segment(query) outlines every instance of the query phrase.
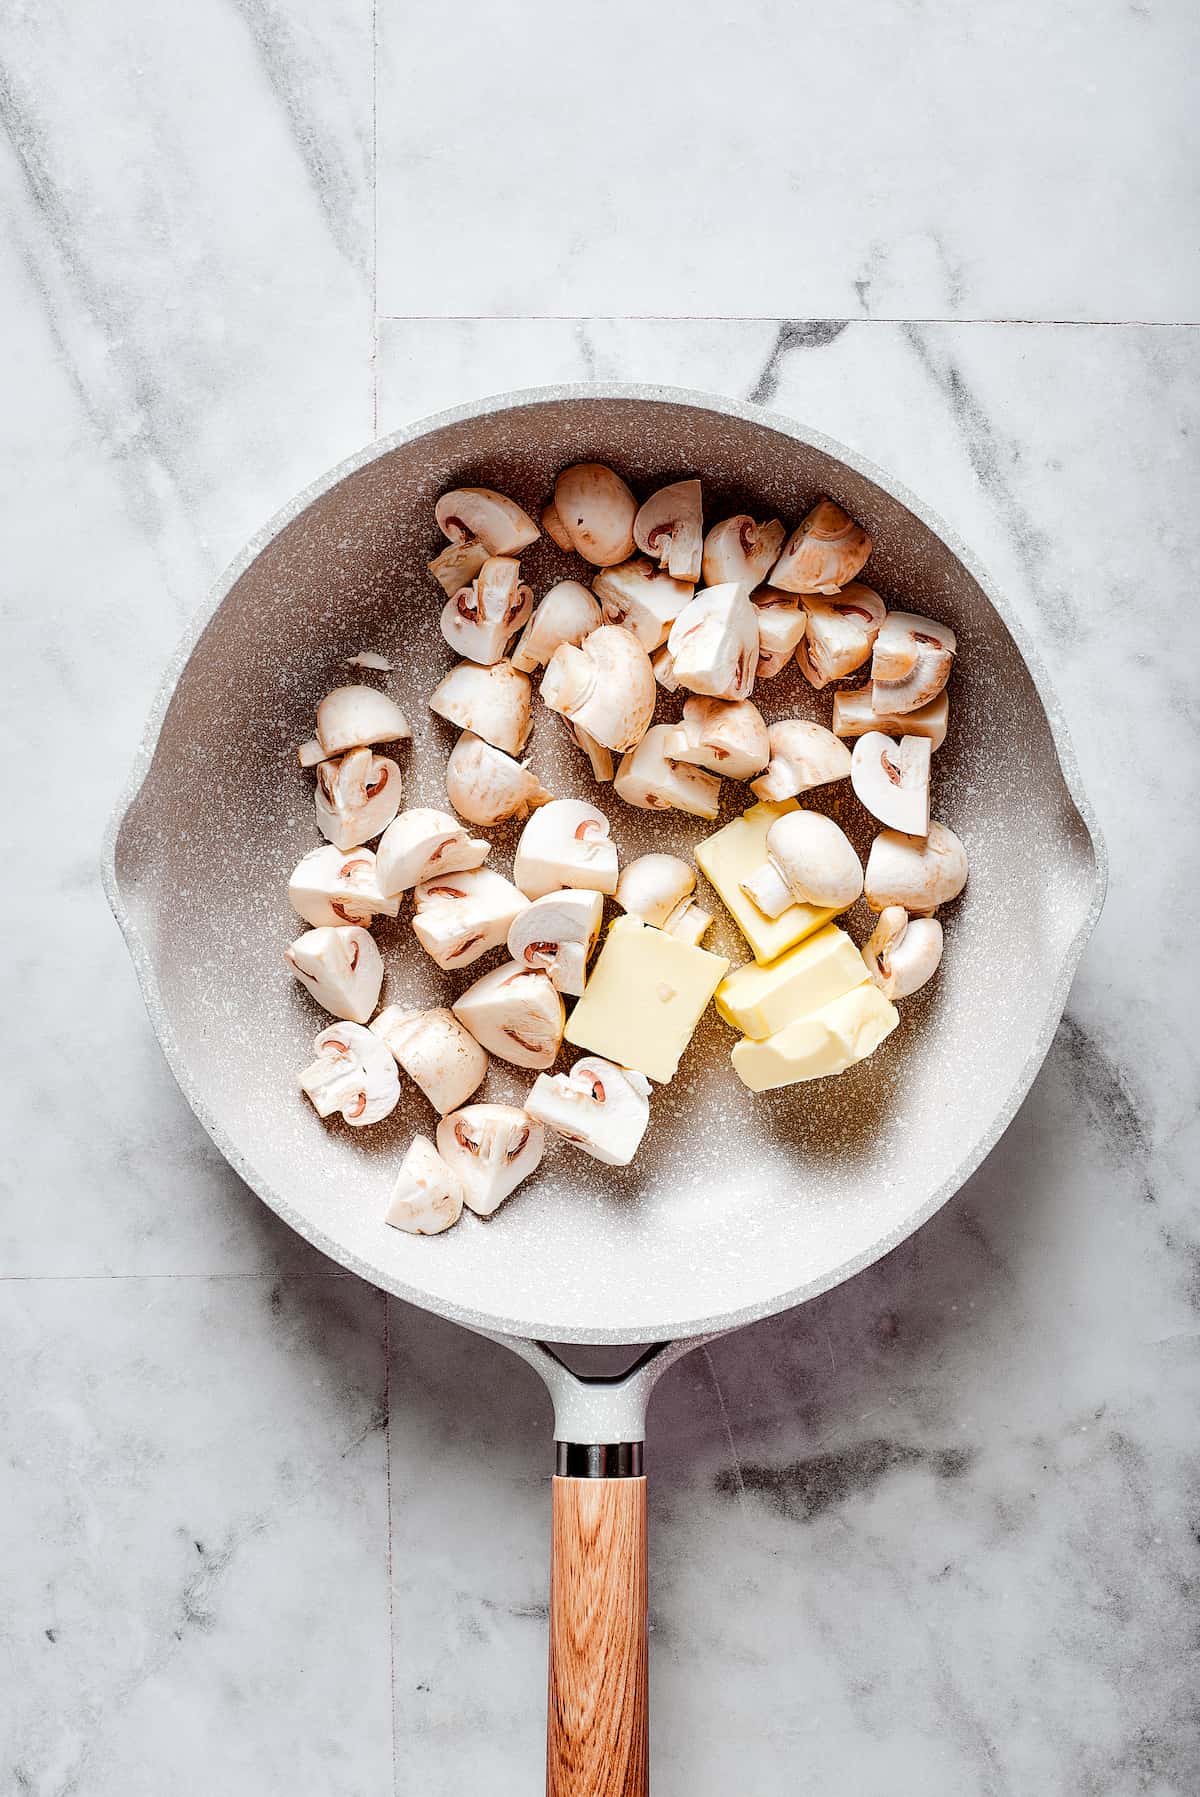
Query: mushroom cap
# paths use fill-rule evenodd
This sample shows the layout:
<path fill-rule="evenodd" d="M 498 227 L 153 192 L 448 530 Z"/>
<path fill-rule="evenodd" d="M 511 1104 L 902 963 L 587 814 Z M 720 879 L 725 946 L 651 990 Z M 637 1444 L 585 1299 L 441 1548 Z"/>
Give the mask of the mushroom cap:
<path fill-rule="evenodd" d="M 745 584 L 733 582 L 699 591 L 671 626 L 667 645 L 673 660 L 673 675 L 678 684 L 694 692 L 718 698 L 745 699 L 752 693 L 758 656 L 758 621 Z"/>
<path fill-rule="evenodd" d="M 493 870 L 482 867 L 453 874 L 440 874 L 419 884 L 414 891 L 413 930 L 421 944 L 438 966 L 446 970 L 467 966 L 505 941 L 512 922 L 529 902 L 516 886 Z"/>
<path fill-rule="evenodd" d="M 693 583 L 700 578 L 704 543 L 701 481 L 691 478 L 667 485 L 652 494 L 641 506 L 634 519 L 633 532 L 636 545 L 676 579 Z"/>
<path fill-rule="evenodd" d="M 957 646 L 954 632 L 946 626 L 917 614 L 893 611 L 887 615 L 875 641 L 872 663 L 873 702 L 883 711 L 901 715 L 929 704 L 944 688 L 952 669 Z"/>
<path fill-rule="evenodd" d="M 889 734 L 925 735 L 929 738 L 932 751 L 940 747 L 946 736 L 948 725 L 948 697 L 945 690 L 925 706 L 904 714 L 883 712 L 875 708 L 871 683 L 858 689 L 834 693 L 832 728 L 840 737 L 853 737 L 870 730 L 879 730 Z"/>
<path fill-rule="evenodd" d="M 465 1205 L 480 1216 L 491 1216 L 518 1185 L 536 1169 L 543 1155 L 545 1138 L 542 1124 L 517 1107 L 499 1104 L 475 1104 L 441 1119 L 436 1132 L 438 1152 L 451 1170 L 462 1180 Z"/>
<path fill-rule="evenodd" d="M 822 813 L 801 809 L 778 818 L 769 830 L 766 841 L 768 859 L 782 877 L 795 901 L 841 910 L 855 903 L 863 891 L 863 868 L 854 847 L 836 822 Z"/>
<path fill-rule="evenodd" d="M 637 512 L 637 501 L 627 485 L 611 468 L 597 463 L 581 463 L 567 468 L 557 478 L 553 502 L 555 514 L 572 549 L 595 566 L 608 566 L 625 560 L 634 553 L 633 521 Z"/>
<path fill-rule="evenodd" d="M 693 597 L 693 584 L 662 570 L 646 557 L 636 557 L 602 570 L 593 578 L 592 587 L 602 606 L 603 620 L 606 624 L 623 626 L 632 632 L 650 654 L 664 642 L 674 620 Z"/>
<path fill-rule="evenodd" d="M 835 598 L 803 597 L 807 626 L 803 648 L 798 647 L 797 659 L 809 683 L 819 690 L 832 681 L 844 678 L 866 663 L 886 615 L 885 603 L 874 590 L 859 582 L 853 582 Z"/>
<path fill-rule="evenodd" d="M 697 876 L 695 870 L 681 858 L 665 853 L 653 852 L 639 857 L 622 870 L 615 894 L 617 904 L 626 912 L 639 917 L 652 926 L 663 927 L 668 919 L 695 891 Z"/>
<path fill-rule="evenodd" d="M 487 1054 L 448 1008 L 420 1009 L 389 1005 L 371 1023 L 370 1030 L 383 1041 L 403 1071 L 413 1080 L 436 1110 L 443 1115 L 460 1107 L 477 1089 L 486 1075 L 489 1063 Z"/>
<path fill-rule="evenodd" d="M 927 836 L 921 837 L 885 828 L 874 838 L 867 861 L 865 892 L 869 906 L 877 912 L 891 906 L 901 906 L 913 916 L 928 916 L 960 894 L 968 878 L 968 862 L 965 848 L 953 831 L 939 822 L 931 821 Z"/>
<path fill-rule="evenodd" d="M 400 899 L 384 895 L 378 887 L 375 855 L 366 847 L 343 852 L 334 845 L 327 844 L 307 853 L 296 866 L 289 881 L 288 898 L 294 910 L 313 927 L 369 923 L 375 914 L 396 917 Z"/>
<path fill-rule="evenodd" d="M 601 608 L 587 588 L 574 580 L 564 580 L 551 587 L 542 598 L 514 649 L 511 658 L 512 665 L 527 675 L 546 663 L 560 644 L 566 642 L 578 645 L 602 622 Z"/>
<path fill-rule="evenodd" d="M 759 710 L 751 700 L 729 701 L 704 697 L 691 697 L 685 702 L 681 724 L 664 740 L 664 750 L 671 759 L 704 768 L 729 779 L 746 780 L 766 767 L 770 757 L 768 730 Z"/>
<path fill-rule="evenodd" d="M 376 1007 L 385 971 L 379 949 L 366 929 L 356 925 L 315 927 L 301 935 L 284 952 L 285 961 L 309 995 L 336 1018 L 364 1025 Z"/>
<path fill-rule="evenodd" d="M 411 1143 L 401 1164 L 385 1219 L 392 1226 L 413 1234 L 430 1235 L 440 1233 L 458 1221 L 463 1207 L 463 1186 L 460 1176 L 446 1164 L 427 1137 L 418 1134 Z"/>
<path fill-rule="evenodd" d="M 581 646 L 563 643 L 552 655 L 539 690 L 546 704 L 586 730 L 601 746 L 621 752 L 633 746 L 643 735 L 651 719 L 657 695 L 654 674 L 645 648 L 629 630 L 616 626 L 602 626 L 587 637 Z"/>
<path fill-rule="evenodd" d="M 526 624 L 532 612 L 532 591 L 520 578 L 519 562 L 509 556 L 495 556 L 486 560 L 471 585 L 462 588 L 447 600 L 440 617 L 442 635 L 450 647 L 470 661 L 484 665 L 494 664 L 502 658 L 509 638 Z"/>
<path fill-rule="evenodd" d="M 483 544 L 474 540 L 459 543 L 450 542 L 427 565 L 427 570 L 437 581 L 448 599 L 473 581 L 488 558 L 489 552 Z"/>
<path fill-rule="evenodd" d="M 471 824 L 491 826 L 513 817 L 523 819 L 533 807 L 547 803 L 552 796 L 528 768 L 470 731 L 465 731 L 452 750 L 446 766 L 445 783 L 448 797 L 455 810 Z"/>
<path fill-rule="evenodd" d="M 890 1001 L 910 996 L 928 982 L 939 966 L 943 950 L 943 930 L 939 921 L 932 917 L 910 918 L 901 906 L 886 906 L 880 914 L 873 933 L 861 951 L 872 980 Z"/>
<path fill-rule="evenodd" d="M 347 751 L 341 758 L 322 761 L 318 766 L 314 800 L 317 823 L 323 837 L 344 852 L 364 844 L 384 831 L 396 816 L 401 801 L 402 781 L 399 767 L 394 761 L 375 755 L 369 747 Z"/>
<path fill-rule="evenodd" d="M 598 1056 L 587 1056 L 577 1060 L 568 1073 L 538 1076 L 525 1103 L 529 1114 L 603 1164 L 623 1166 L 631 1162 L 643 1138 L 649 1119 L 649 1082 L 642 1074 L 626 1069 Z"/>
<path fill-rule="evenodd" d="M 565 1012 L 561 998 L 548 973 L 510 960 L 480 977 L 454 1002 L 453 1010 L 484 1048 L 501 1059 L 518 1066 L 540 1069 L 549 1068 L 558 1053 L 565 1025 Z"/>
<path fill-rule="evenodd" d="M 587 960 L 597 943 L 603 915 L 603 896 L 599 891 L 571 889 L 551 892 L 535 899 L 515 919 L 506 938 L 509 955 L 517 965 L 545 970 L 559 991 L 574 996 L 582 995 Z"/>
<path fill-rule="evenodd" d="M 793 532 L 770 574 L 771 584 L 787 591 L 802 593 L 836 593 L 855 578 L 867 561 L 873 546 L 871 537 L 839 505 L 823 497 Z"/>
<path fill-rule="evenodd" d="M 508 661 L 500 660 L 486 667 L 470 661 L 460 662 L 441 679 L 428 701 L 431 711 L 510 755 L 520 755 L 531 729 L 531 683 L 528 676 L 515 669 Z"/>
<path fill-rule="evenodd" d="M 927 737 L 906 735 L 898 742 L 881 732 L 871 731 L 857 738 L 852 757 L 851 778 L 854 791 L 865 808 L 883 824 L 909 834 L 924 836 L 928 828 L 931 745 Z"/>
<path fill-rule="evenodd" d="M 658 809 L 675 809 L 710 820 L 715 819 L 719 808 L 720 783 L 718 778 L 698 768 L 674 760 L 667 755 L 665 746 L 675 727 L 663 724 L 650 727 L 636 748 L 624 755 L 614 780 L 614 790 L 626 802 L 639 808 Z"/>
<path fill-rule="evenodd" d="M 477 487 L 454 489 L 439 498 L 435 508 L 436 521 L 445 536 L 453 543 L 468 543 L 475 539 L 483 545 L 489 556 L 514 555 L 537 540 L 540 534 L 537 526 L 525 511 L 512 500 L 490 489 Z"/>
<path fill-rule="evenodd" d="M 573 552 L 573 543 L 552 501 L 543 510 L 541 520 L 543 529 L 561 550 L 568 553 Z"/>
<path fill-rule="evenodd" d="M 778 557 L 787 534 L 785 525 L 777 518 L 761 525 L 748 515 L 742 514 L 721 521 L 709 530 L 703 546 L 702 577 L 705 588 L 732 582 L 741 582 L 752 588 L 760 586 Z"/>
<path fill-rule="evenodd" d="M 604 893 L 615 892 L 618 876 L 617 846 L 609 838 L 609 820 L 596 806 L 574 799 L 554 799 L 536 811 L 525 825 L 514 855 L 513 879 L 528 898 L 534 899 L 564 887 L 589 889 Z"/>
<path fill-rule="evenodd" d="M 773 679 L 789 664 L 805 635 L 807 627 L 807 614 L 798 596 L 782 594 L 771 587 L 761 587 L 752 597 L 758 623 L 759 651 L 755 679 Z"/>
<path fill-rule="evenodd" d="M 819 786 L 835 782 L 850 776 L 852 761 L 850 751 L 830 730 L 809 720 L 785 719 L 772 724 L 768 731 L 770 762 L 766 773 L 751 783 L 751 789 L 759 799 L 778 802 Z"/>
<path fill-rule="evenodd" d="M 384 1045 L 364 1027 L 346 1020 L 327 1027 L 314 1040 L 315 1061 L 298 1075 L 299 1085 L 323 1119 L 338 1112 L 349 1125 L 358 1128 L 381 1120 L 393 1110 L 401 1093 L 396 1063 Z"/>
<path fill-rule="evenodd" d="M 390 896 L 396 896 L 438 873 L 452 873 L 481 866 L 490 852 L 490 842 L 473 836 L 449 813 L 430 807 L 415 807 L 402 812 L 388 827 L 376 849 L 376 871 L 380 889 Z"/>
<path fill-rule="evenodd" d="M 316 735 L 326 760 L 350 749 L 371 746 L 378 743 L 405 740 L 412 736 L 406 714 L 389 696 L 375 688 L 361 685 L 345 685 L 332 690 L 318 704 L 316 716 Z"/>

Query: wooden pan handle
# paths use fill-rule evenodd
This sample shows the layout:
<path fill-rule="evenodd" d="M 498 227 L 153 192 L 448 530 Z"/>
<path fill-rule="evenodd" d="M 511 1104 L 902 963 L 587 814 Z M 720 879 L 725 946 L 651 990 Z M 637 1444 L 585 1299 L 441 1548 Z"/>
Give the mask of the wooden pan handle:
<path fill-rule="evenodd" d="M 646 1482 L 644 1477 L 558 1477 L 553 1478 L 547 1766 L 547 1797 L 646 1797 L 649 1790 L 648 1723 Z"/>

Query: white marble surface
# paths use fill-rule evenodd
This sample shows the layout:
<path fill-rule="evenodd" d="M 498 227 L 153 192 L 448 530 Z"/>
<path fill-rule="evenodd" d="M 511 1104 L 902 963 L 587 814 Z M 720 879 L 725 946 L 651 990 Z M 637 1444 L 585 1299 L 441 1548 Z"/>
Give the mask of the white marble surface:
<path fill-rule="evenodd" d="M 461 398 L 560 378 L 652 378 L 760 398 L 857 446 L 917 489 L 990 561 L 1053 667 L 1114 864 L 1110 899 L 1047 1066 L 1008 1136 L 958 1199 L 887 1262 L 803 1311 L 720 1342 L 670 1373 L 652 1407 L 654 1769 L 659 1797 L 726 1791 L 1188 1797 L 1200 1787 L 1195 1597 L 1200 1590 L 1198 1065 L 1188 924 L 1200 871 L 1192 794 L 1198 768 L 1195 488 L 1200 416 L 1193 123 L 1183 107 L 1196 13 L 1180 6 L 960 9 L 872 4 L 821 18 L 790 8 L 606 11 L 609 45 L 558 10 L 459 8 L 453 45 L 436 11 L 360 0 L 69 7 L 60 2 L 0 14 L 0 308 L 6 347 L 0 450 L 5 719 L 23 765 L 14 877 L 3 883 L 9 1029 L 0 1243 L 0 1789 L 43 1797 L 316 1797 L 537 1789 L 543 1712 L 547 1400 L 519 1361 L 344 1277 L 271 1219 L 218 1160 L 165 1073 L 95 877 L 98 839 L 168 648 L 210 576 L 293 490 L 379 430 Z M 669 205 L 643 177 L 648 163 L 675 174 Z M 1007 316 L 1158 324 L 1004 325 Z"/>

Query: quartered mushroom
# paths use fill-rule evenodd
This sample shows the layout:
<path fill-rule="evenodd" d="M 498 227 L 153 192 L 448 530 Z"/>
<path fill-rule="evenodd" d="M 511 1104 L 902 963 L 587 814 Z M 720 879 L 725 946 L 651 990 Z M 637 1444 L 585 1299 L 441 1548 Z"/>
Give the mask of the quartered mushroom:
<path fill-rule="evenodd" d="M 389 1005 L 370 1024 L 371 1032 L 383 1041 L 402 1070 L 414 1081 L 434 1108 L 443 1115 L 460 1107 L 477 1089 L 487 1073 L 489 1062 L 487 1053 L 448 1008 L 420 1009 Z"/>
<path fill-rule="evenodd" d="M 595 463 L 581 463 L 565 469 L 556 480 L 553 507 L 553 523 L 544 515 L 543 521 L 559 546 L 569 548 L 597 567 L 609 566 L 625 560 L 634 553 L 633 523 L 638 509 L 636 499 L 624 481 L 609 467 Z"/>
<path fill-rule="evenodd" d="M 865 893 L 870 909 L 880 912 L 891 906 L 900 906 L 913 916 L 928 916 L 960 894 L 968 878 L 968 859 L 962 843 L 950 828 L 931 820 L 926 837 L 886 829 L 873 839 L 867 862 Z"/>
<path fill-rule="evenodd" d="M 636 748 L 624 754 L 614 780 L 614 790 L 626 802 L 639 808 L 674 809 L 711 820 L 716 818 L 719 807 L 720 779 L 697 767 L 672 759 L 666 752 L 666 744 L 676 727 L 663 724 L 650 727 Z"/>
<path fill-rule="evenodd" d="M 935 917 L 910 917 L 902 905 L 884 907 L 869 939 L 862 949 L 862 955 L 873 981 L 890 1002 L 910 996 L 927 983 L 938 969 L 943 951 L 943 929 Z"/>
<path fill-rule="evenodd" d="M 832 783 L 850 776 L 852 762 L 850 751 L 834 734 L 823 726 L 807 720 L 785 719 L 771 725 L 768 731 L 770 761 L 766 772 L 751 783 L 751 790 L 762 800 L 779 802 L 819 786 Z"/>
<path fill-rule="evenodd" d="M 732 582 L 699 591 L 671 626 L 667 645 L 673 661 L 673 677 L 678 685 L 707 696 L 730 699 L 746 699 L 752 694 L 758 657 L 758 619 L 745 584 Z"/>
<path fill-rule="evenodd" d="M 515 669 L 509 661 L 501 660 L 486 667 L 468 661 L 460 662 L 443 677 L 428 700 L 430 710 L 510 755 L 520 755 L 531 729 L 531 684 L 528 676 Z"/>
<path fill-rule="evenodd" d="M 693 946 L 698 944 L 713 919 L 692 899 L 697 883 L 697 873 L 688 863 L 672 855 L 656 852 L 641 856 L 622 870 L 615 895 L 616 903 L 625 911 Z"/>
<path fill-rule="evenodd" d="M 770 587 L 761 587 L 752 597 L 758 624 L 758 656 L 756 680 L 776 678 L 792 660 L 806 633 L 807 613 L 798 597 L 784 594 Z"/>
<path fill-rule="evenodd" d="M 315 1061 L 298 1075 L 300 1087 L 323 1119 L 338 1112 L 351 1127 L 361 1127 L 383 1120 L 394 1108 L 401 1094 L 397 1065 L 386 1047 L 366 1029 L 354 1022 L 342 1022 L 328 1027 L 314 1038 Z"/>
<path fill-rule="evenodd" d="M 437 1150 L 451 1171 L 461 1179 L 465 1205 L 479 1216 L 491 1216 L 524 1179 L 534 1172 L 542 1159 L 545 1141 L 544 1127 L 520 1108 L 500 1104 L 478 1104 L 467 1107 L 441 1120 L 436 1131 Z"/>
<path fill-rule="evenodd" d="M 584 991 L 586 964 L 598 940 L 603 911 L 603 895 L 597 890 L 558 890 L 537 898 L 515 919 L 508 933 L 507 948 L 512 960 L 520 965 L 545 971 L 560 992 L 577 997 Z"/>
<path fill-rule="evenodd" d="M 700 579 L 704 543 L 701 482 L 697 479 L 687 479 L 661 488 L 643 503 L 634 518 L 633 532 L 636 545 L 675 579 L 694 583 Z"/>
<path fill-rule="evenodd" d="M 711 528 L 703 542 L 702 577 L 706 588 L 737 581 L 754 589 L 761 584 L 778 558 L 787 534 L 785 525 L 777 518 L 761 524 L 748 515 L 742 514 L 726 519 Z"/>
<path fill-rule="evenodd" d="M 637 557 L 603 570 L 594 577 L 591 587 L 601 604 L 604 623 L 625 627 L 633 633 L 648 652 L 652 653 L 664 642 L 675 619 L 693 597 L 694 585 L 658 568 L 647 557 Z"/>
<path fill-rule="evenodd" d="M 557 648 L 563 643 L 578 645 L 602 623 L 601 609 L 595 597 L 579 582 L 565 579 L 549 589 L 537 606 L 510 658 L 512 665 L 528 675 L 547 663 Z"/>
<path fill-rule="evenodd" d="M 836 599 L 805 598 L 803 602 L 807 618 L 805 640 L 797 647 L 796 660 L 809 683 L 819 691 L 832 681 L 844 678 L 868 662 L 887 609 L 879 595 L 862 583 L 854 582 Z"/>
<path fill-rule="evenodd" d="M 604 625 L 590 634 L 580 646 L 564 643 L 553 653 L 540 686 L 540 695 L 549 708 L 579 725 L 604 747 L 621 752 L 633 746 L 643 736 L 652 716 L 656 698 L 655 677 L 645 648 L 627 628 Z"/>
<path fill-rule="evenodd" d="M 858 689 L 834 693 L 832 725 L 834 733 L 842 737 L 854 737 L 871 730 L 892 734 L 922 735 L 929 738 L 932 751 L 940 747 L 946 736 L 948 724 L 948 696 L 944 691 L 926 705 L 904 714 L 877 710 L 871 683 Z"/>
<path fill-rule="evenodd" d="M 438 966 L 446 970 L 467 966 L 492 949 L 504 943 L 513 920 L 530 902 L 508 879 L 490 869 L 481 867 L 451 875 L 443 873 L 419 884 L 414 891 L 415 909 L 412 925 L 415 935 Z"/>
<path fill-rule="evenodd" d="M 664 741 L 664 751 L 670 759 L 706 769 L 730 779 L 744 781 L 765 768 L 770 758 L 768 730 L 759 710 L 751 700 L 731 701 L 696 696 L 685 701 L 681 723 L 672 728 Z"/>
<path fill-rule="evenodd" d="M 613 779 L 615 767 L 612 751 L 592 737 L 588 731 L 564 718 L 563 722 L 572 739 L 586 756 L 593 776 L 599 783 L 609 783 Z"/>
<path fill-rule="evenodd" d="M 434 808 L 416 807 L 402 812 L 388 827 L 376 849 L 376 874 L 380 889 L 390 896 L 398 895 L 437 874 L 449 874 L 479 867 L 487 859 L 491 845 L 485 839 L 472 837 L 467 829 L 448 813 Z"/>
<path fill-rule="evenodd" d="M 374 754 L 370 748 L 358 748 L 318 765 L 314 799 L 317 823 L 322 835 L 342 852 L 360 846 L 383 832 L 396 816 L 401 801 L 402 783 L 399 766 L 392 760 Z"/>
<path fill-rule="evenodd" d="M 477 979 L 454 1003 L 454 1012 L 486 1050 L 513 1065 L 537 1069 L 549 1068 L 559 1051 L 565 1026 L 565 1011 L 561 997 L 548 972 L 511 960 Z"/>
<path fill-rule="evenodd" d="M 651 663 L 656 682 L 666 691 L 673 693 L 679 689 L 679 683 L 675 675 L 674 660 L 667 645 L 663 644 L 652 656 Z"/>
<path fill-rule="evenodd" d="M 461 1177 L 442 1158 L 427 1137 L 418 1134 L 411 1143 L 401 1164 L 385 1218 L 386 1223 L 409 1233 L 428 1236 L 443 1232 L 458 1221 L 463 1208 L 464 1192 Z"/>
<path fill-rule="evenodd" d="M 525 825 L 514 856 L 513 879 L 530 900 L 564 887 L 587 889 L 610 894 L 615 891 L 618 877 L 617 846 L 609 839 L 610 823 L 602 811 L 586 802 L 570 799 L 555 799 L 536 811 Z"/>
<path fill-rule="evenodd" d="M 309 995 L 334 1017 L 365 1025 L 377 1005 L 385 968 L 377 946 L 367 930 L 358 925 L 314 927 L 300 936 L 283 952 L 285 961 Z"/>
<path fill-rule="evenodd" d="M 543 510 L 541 517 L 542 528 L 562 551 L 572 553 L 574 547 L 572 538 L 567 531 L 552 500 Z"/>
<path fill-rule="evenodd" d="M 472 540 L 465 542 L 448 544 L 427 566 L 427 570 L 437 581 L 448 598 L 472 582 L 488 558 L 489 552 L 480 541 Z"/>
<path fill-rule="evenodd" d="M 626 1166 L 633 1160 L 648 1125 L 650 1084 L 646 1077 L 595 1055 L 578 1059 L 568 1073 L 538 1076 L 524 1104 L 529 1115 L 597 1160 L 607 1165 Z"/>
<path fill-rule="evenodd" d="M 298 756 L 301 766 L 310 767 L 355 748 L 408 739 L 411 735 L 410 725 L 404 712 L 393 700 L 376 688 L 360 685 L 348 685 L 333 689 L 317 706 L 315 737 L 299 747 Z"/>
<path fill-rule="evenodd" d="M 905 735 L 898 741 L 879 732 L 867 732 L 858 738 L 852 755 L 851 778 L 854 791 L 862 804 L 881 823 L 908 834 L 924 836 L 928 828 L 931 746 L 928 737 Z"/>
<path fill-rule="evenodd" d="M 854 580 L 871 554 L 872 538 L 842 508 L 828 498 L 822 498 L 793 532 L 780 557 L 770 572 L 771 584 L 790 592 L 834 594 Z"/>
<path fill-rule="evenodd" d="M 510 818 L 524 819 L 534 807 L 548 803 L 552 796 L 528 767 L 469 731 L 465 731 L 453 748 L 447 762 L 445 782 L 448 797 L 457 812 L 470 823 L 485 826 L 495 825 Z"/>
<path fill-rule="evenodd" d="M 499 556 L 487 559 L 472 582 L 447 599 L 440 618 L 441 631 L 449 646 L 471 662 L 490 666 L 503 658 L 508 640 L 530 620 L 533 602 L 532 589 L 521 581 L 519 562 L 511 557 Z"/>
<path fill-rule="evenodd" d="M 841 911 L 856 902 L 863 890 L 863 869 L 853 845 L 833 819 L 815 811 L 799 810 L 785 814 L 772 824 L 766 839 L 767 861 L 740 885 L 765 916 L 775 918 L 795 902 Z"/>
<path fill-rule="evenodd" d="M 871 672 L 874 704 L 884 713 L 903 715 L 930 703 L 945 688 L 956 654 L 955 632 L 932 619 L 906 612 L 889 612 L 874 645 Z"/>
<path fill-rule="evenodd" d="M 369 848 L 359 848 L 348 853 L 328 844 L 309 852 L 298 863 L 289 881 L 288 897 L 293 909 L 313 927 L 369 923 L 376 914 L 395 918 L 399 909 L 399 897 L 387 897 L 379 888 L 375 856 Z"/>
<path fill-rule="evenodd" d="M 436 522 L 450 542 L 448 548 L 427 565 L 449 597 L 477 575 L 488 557 L 517 555 L 540 536 L 536 523 L 512 500 L 487 488 L 460 488 L 441 496 L 435 508 Z"/>

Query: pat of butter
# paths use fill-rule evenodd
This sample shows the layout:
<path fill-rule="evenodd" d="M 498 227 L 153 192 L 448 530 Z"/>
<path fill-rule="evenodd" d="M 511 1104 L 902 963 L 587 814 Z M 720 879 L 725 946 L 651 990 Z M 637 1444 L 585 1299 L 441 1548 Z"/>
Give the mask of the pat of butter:
<path fill-rule="evenodd" d="M 775 919 L 766 917 L 739 885 L 767 860 L 766 837 L 774 821 L 799 807 L 795 799 L 780 803 L 759 802 L 695 848 L 696 861 L 722 899 L 747 940 L 758 963 L 769 963 L 838 914 L 835 910 L 799 903 L 789 906 Z"/>
<path fill-rule="evenodd" d="M 899 1013 L 874 984 L 866 982 L 808 1016 L 797 1019 L 764 1041 L 741 1040 L 732 1051 L 732 1064 L 742 1082 L 753 1091 L 758 1092 L 839 1073 L 870 1055 L 899 1022 Z"/>
<path fill-rule="evenodd" d="M 728 975 L 717 989 L 714 1002 L 722 1017 L 745 1035 L 755 1039 L 766 1038 L 868 980 L 868 970 L 859 951 L 845 931 L 829 923 L 767 966 L 748 963 Z"/>
<path fill-rule="evenodd" d="M 567 1041 L 663 1083 L 671 1079 L 707 1005 L 730 965 L 727 959 L 681 941 L 629 914 L 614 921 L 564 1033 Z"/>

